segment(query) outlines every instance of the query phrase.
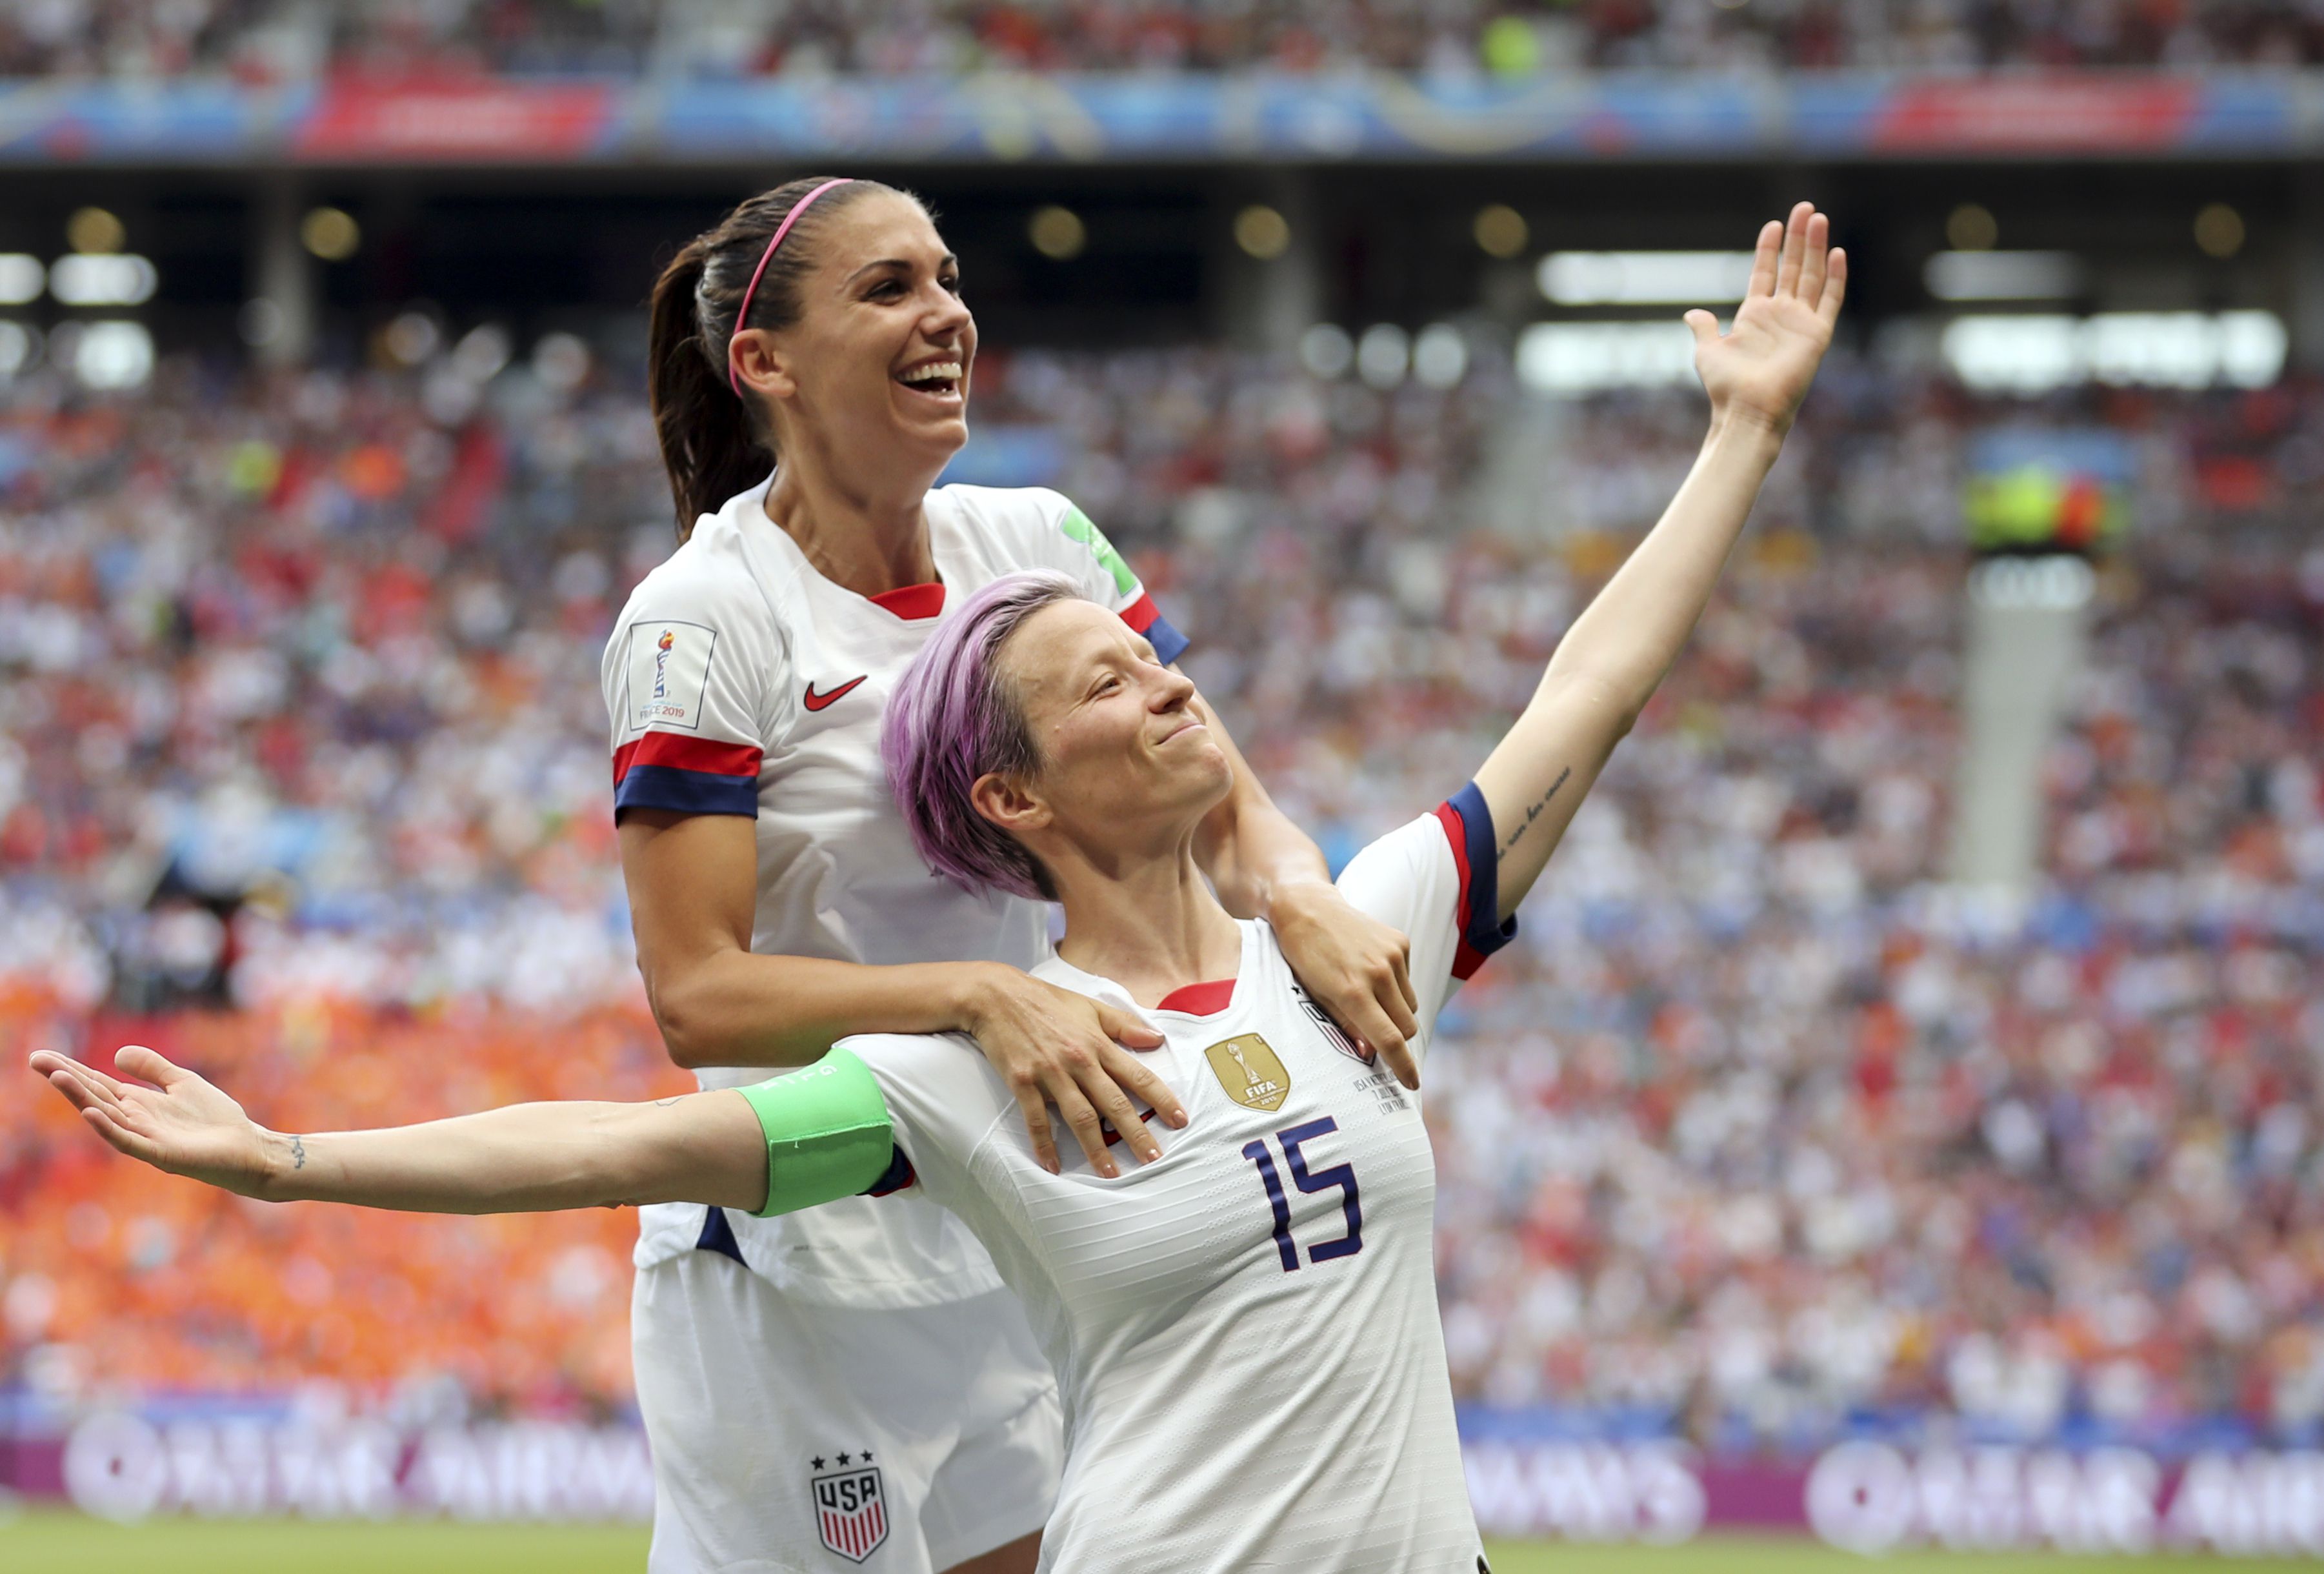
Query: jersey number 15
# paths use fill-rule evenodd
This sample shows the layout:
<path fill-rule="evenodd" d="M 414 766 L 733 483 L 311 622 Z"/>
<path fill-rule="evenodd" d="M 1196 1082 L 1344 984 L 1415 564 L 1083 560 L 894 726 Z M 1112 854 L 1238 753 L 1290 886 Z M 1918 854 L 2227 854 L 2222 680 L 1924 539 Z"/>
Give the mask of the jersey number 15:
<path fill-rule="evenodd" d="M 1360 1190 L 1351 1164 L 1342 1163 L 1311 1173 L 1300 1148 L 1304 1143 L 1338 1129 L 1334 1119 L 1327 1116 L 1275 1133 L 1296 1187 L 1305 1194 L 1340 1189 L 1347 1233 L 1342 1236 L 1308 1248 L 1307 1261 L 1313 1264 L 1353 1255 L 1362 1250 Z M 1240 1152 L 1256 1165 L 1272 1212 L 1274 1238 L 1284 1272 L 1295 1272 L 1301 1266 L 1298 1246 L 1292 1235 L 1290 1210 L 1277 1166 L 1265 1139 L 1248 1143 Z"/>

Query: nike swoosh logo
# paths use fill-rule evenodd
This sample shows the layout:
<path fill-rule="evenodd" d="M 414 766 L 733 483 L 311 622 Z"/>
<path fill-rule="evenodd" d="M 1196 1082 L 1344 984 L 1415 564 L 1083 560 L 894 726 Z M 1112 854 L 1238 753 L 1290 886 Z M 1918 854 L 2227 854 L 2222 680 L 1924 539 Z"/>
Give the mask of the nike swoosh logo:
<path fill-rule="evenodd" d="M 820 711 L 852 691 L 868 678 L 868 672 L 827 692 L 818 693 L 812 681 L 807 687 L 805 703 L 808 711 Z"/>

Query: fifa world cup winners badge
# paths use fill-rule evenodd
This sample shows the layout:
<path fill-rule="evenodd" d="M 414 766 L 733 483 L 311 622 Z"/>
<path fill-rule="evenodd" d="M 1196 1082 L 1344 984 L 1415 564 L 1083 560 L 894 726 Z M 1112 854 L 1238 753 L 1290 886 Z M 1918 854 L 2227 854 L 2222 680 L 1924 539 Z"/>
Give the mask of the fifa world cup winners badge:
<path fill-rule="evenodd" d="M 1290 1078 L 1276 1052 L 1262 1036 L 1255 1034 L 1243 1034 L 1207 1048 L 1204 1055 L 1227 1096 L 1246 1108 L 1271 1111 L 1280 1108 L 1289 1090 Z"/>
<path fill-rule="evenodd" d="M 810 1487 L 815 1503 L 819 1536 L 825 1548 L 853 1562 L 862 1563 L 884 1542 L 889 1528 L 881 1474 L 868 1449 L 858 1456 L 843 1451 L 835 1456 L 835 1468 L 825 1468 L 831 1462 L 821 1457 L 814 1458 Z"/>

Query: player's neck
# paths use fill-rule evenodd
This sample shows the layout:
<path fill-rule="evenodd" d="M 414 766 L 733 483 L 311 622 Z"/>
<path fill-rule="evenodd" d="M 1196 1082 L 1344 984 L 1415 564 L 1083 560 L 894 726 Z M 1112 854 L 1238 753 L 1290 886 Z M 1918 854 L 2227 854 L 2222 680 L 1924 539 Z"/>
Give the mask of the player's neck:
<path fill-rule="evenodd" d="M 765 499 L 764 512 L 798 546 L 811 566 L 825 579 L 866 598 L 937 579 L 924 511 L 927 483 L 918 476 L 880 477 L 862 473 L 877 467 L 838 468 L 811 446 L 784 458 Z"/>
<path fill-rule="evenodd" d="M 1139 1005 L 1153 1006 L 1178 987 L 1236 977 L 1240 963 L 1242 930 L 1218 901 L 1194 862 L 1190 840 L 1158 856 L 1115 858 L 1103 870 L 1068 857 L 1049 866 L 1065 910 L 1065 931 L 1058 945 L 1059 955 L 1074 968 L 1120 984 Z"/>

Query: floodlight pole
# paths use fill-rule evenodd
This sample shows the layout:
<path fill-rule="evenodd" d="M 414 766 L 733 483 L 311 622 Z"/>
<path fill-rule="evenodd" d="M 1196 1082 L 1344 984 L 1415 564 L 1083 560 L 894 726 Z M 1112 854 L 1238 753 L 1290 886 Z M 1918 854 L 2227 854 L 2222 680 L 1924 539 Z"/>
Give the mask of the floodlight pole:
<path fill-rule="evenodd" d="M 1322 215 L 1312 195 L 1313 173 L 1299 168 L 1277 168 L 1256 183 L 1223 182 L 1214 227 L 1222 292 L 1219 302 L 1225 338 L 1240 347 L 1285 354 L 1295 353 L 1303 334 L 1322 319 L 1326 302 L 1318 227 Z M 1246 255 L 1231 238 L 1234 215 L 1252 202 L 1273 208 L 1287 222 L 1289 243 L 1281 255 L 1263 259 Z"/>
<path fill-rule="evenodd" d="M 2043 813 L 2043 764 L 2060 726 L 2070 681 L 2083 661 L 2095 582 L 2092 567 L 2079 555 L 1987 558 L 1971 568 L 1967 590 L 1967 650 L 1962 690 L 1962 736 L 1956 785 L 1950 874 L 1955 884 L 2010 899 L 2030 894 L 2040 870 Z"/>
<path fill-rule="evenodd" d="M 2290 360 L 2292 366 L 2310 374 L 2324 373 L 2324 170 L 2304 165 L 2293 174 Z"/>
<path fill-rule="evenodd" d="M 252 203 L 249 275 L 253 282 L 243 314 L 244 335 L 260 363 L 272 367 L 305 365 L 313 353 L 317 325 L 317 266 L 300 238 L 300 193 L 295 177 L 285 171 L 272 171 L 263 177 Z"/>

